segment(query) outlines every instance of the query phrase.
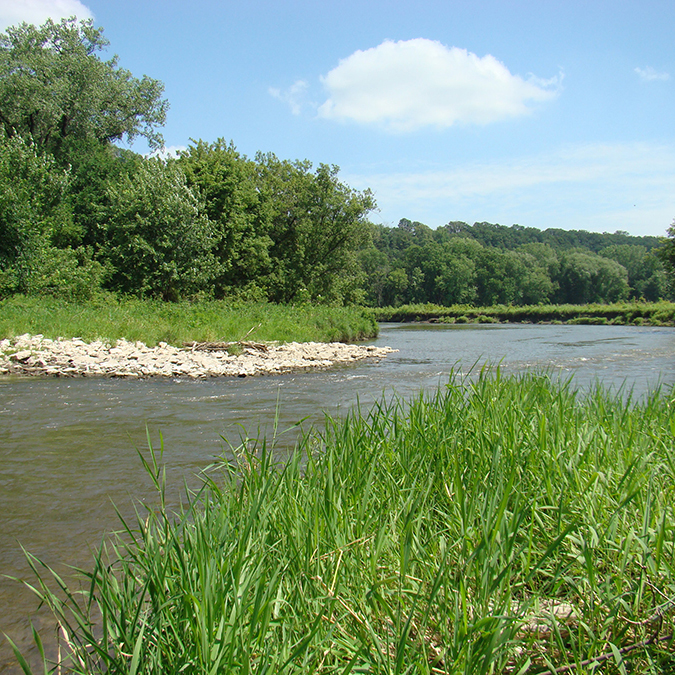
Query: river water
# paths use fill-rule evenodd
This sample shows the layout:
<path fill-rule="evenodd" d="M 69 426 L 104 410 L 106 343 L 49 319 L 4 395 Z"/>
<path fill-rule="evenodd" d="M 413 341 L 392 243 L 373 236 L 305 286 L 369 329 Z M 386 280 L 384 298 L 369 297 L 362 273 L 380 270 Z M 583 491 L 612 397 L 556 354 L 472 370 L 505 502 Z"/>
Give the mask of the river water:
<path fill-rule="evenodd" d="M 394 391 L 406 398 L 423 388 L 432 389 L 447 382 L 450 371 L 475 372 L 483 363 L 499 364 L 505 374 L 546 368 L 561 377 L 573 376 L 575 385 L 585 389 L 597 381 L 640 397 L 658 385 L 669 387 L 675 384 L 675 329 L 642 327 L 503 325 L 463 326 L 384 324 L 375 345 L 388 345 L 400 350 L 379 362 L 367 362 L 321 372 L 252 378 L 118 380 L 102 379 L 0 379 L 0 574 L 31 580 L 21 546 L 62 571 L 64 564 L 86 566 L 104 533 L 120 526 L 113 504 L 126 516 L 132 515 L 134 502 L 154 499 L 149 481 L 142 470 L 137 450 L 147 448 L 147 434 L 157 448 L 162 437 L 169 484 L 196 483 L 195 475 L 244 436 L 272 435 L 275 417 L 280 431 L 305 418 L 303 427 L 321 423 L 323 411 L 342 415 L 358 402 L 363 408 Z M 48 632 L 49 621 L 44 612 L 36 612 L 37 602 L 20 584 L 0 575 L 0 628 L 30 653 L 30 621 Z M 5 640 L 0 643 L 0 673 L 18 672 Z M 293 432 L 280 437 L 281 445 L 293 443 Z"/>

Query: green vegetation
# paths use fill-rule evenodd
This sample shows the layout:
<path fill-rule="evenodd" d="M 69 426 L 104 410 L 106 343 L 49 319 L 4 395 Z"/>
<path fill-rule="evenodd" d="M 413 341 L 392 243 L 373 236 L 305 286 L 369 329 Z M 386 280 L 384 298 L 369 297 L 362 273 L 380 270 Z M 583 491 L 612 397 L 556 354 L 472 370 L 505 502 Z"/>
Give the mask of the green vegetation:
<path fill-rule="evenodd" d="M 94 27 L 92 20 L 78 22 L 73 18 L 56 23 L 49 19 L 40 27 L 24 23 L 7 29 L 0 37 L 0 102 L 2 125 L 9 136 L 30 137 L 40 151 L 46 151 L 59 157 L 68 153 L 70 142 L 93 141 L 103 145 L 122 138 L 131 141 L 138 136 L 146 137 L 152 147 L 162 147 L 163 139 L 156 127 L 164 125 L 168 103 L 160 98 L 164 88 L 161 82 L 145 76 L 139 80 L 117 65 L 117 56 L 104 63 L 96 55 L 109 45 L 101 28 Z"/>
<path fill-rule="evenodd" d="M 463 305 L 445 307 L 431 304 L 404 305 L 399 307 L 385 307 L 371 310 L 373 316 L 379 321 L 401 322 L 424 321 L 443 323 L 551 323 L 671 326 L 675 325 L 675 303 L 667 301 L 659 302 L 624 302 L 608 304 L 569 305 L 547 305 L 474 307 Z"/>
<path fill-rule="evenodd" d="M 574 672 L 641 673 L 672 672 L 675 601 L 675 466 L 672 453 L 675 424 L 670 394 L 657 392 L 640 402 L 599 388 L 582 398 L 569 383 L 531 374 L 507 379 L 498 370 L 481 372 L 475 380 L 454 379 L 434 395 L 421 395 L 411 402 L 383 401 L 368 413 L 355 412 L 346 420 L 327 419 L 325 433 L 305 437 L 291 458 L 277 465 L 273 441 L 244 441 L 232 460 L 211 468 L 202 491 L 192 496 L 179 514 L 168 513 L 163 500 L 164 472 L 154 453 L 146 464 L 158 488 L 159 504 L 149 506 L 115 539 L 104 544 L 77 593 L 30 558 L 41 578 L 36 588 L 63 628 L 65 666 L 79 673 L 251 672 L 260 673 L 539 673 L 570 664 Z"/>
<path fill-rule="evenodd" d="M 227 303 L 223 301 L 168 303 L 150 300 L 120 299 L 108 294 L 90 302 L 70 302 L 49 298 L 16 296 L 0 301 L 0 338 L 12 337 L 26 333 L 40 334 L 53 339 L 57 337 L 80 337 L 88 341 L 99 339 L 113 341 L 123 337 L 129 340 L 140 340 L 152 347 L 161 341 L 177 345 L 194 341 L 238 341 L 244 338 L 262 341 L 337 341 L 350 342 L 376 336 L 379 330 L 375 319 L 366 311 L 357 307 L 334 307 L 311 305 L 288 306 L 263 303 Z"/>
<path fill-rule="evenodd" d="M 474 306 L 511 305 L 611 303 L 628 299 L 658 300 L 673 297 L 672 276 L 668 274 L 673 265 L 660 252 L 663 241 L 656 237 L 633 237 L 623 232 L 598 234 L 580 231 L 547 230 L 483 223 L 468 224 L 457 222 L 432 230 L 423 224 L 402 219 L 397 228 L 373 227 L 373 244 L 359 253 L 366 279 L 365 288 L 367 304 L 376 307 L 431 303 L 444 306 L 464 304 Z"/>
<path fill-rule="evenodd" d="M 102 62 L 98 54 L 109 44 L 92 21 L 64 20 L 39 27 L 23 24 L 0 35 L 0 299 L 15 294 L 47 295 L 73 300 L 88 300 L 103 289 L 124 295 L 167 300 L 242 298 L 283 303 L 314 301 L 325 304 L 350 304 L 363 299 L 362 276 L 355 252 L 369 241 L 367 214 L 376 206 L 369 191 L 356 192 L 338 180 L 338 167 L 321 164 L 315 170 L 308 161 L 289 162 L 261 152 L 252 161 L 221 139 L 212 144 L 197 140 L 176 159 L 144 157 L 116 147 L 114 141 L 144 137 L 153 149 L 163 146 L 158 127 L 164 123 L 168 102 L 162 99 L 163 84 L 146 76 L 139 79 L 117 66 L 117 58 Z"/>
<path fill-rule="evenodd" d="M 652 301 L 675 298 L 675 261 L 672 238 L 632 237 L 623 231 L 607 234 L 482 223 L 451 222 L 436 230 L 404 218 L 395 228 L 372 225 L 366 218 L 377 207 L 369 189 L 359 193 L 340 181 L 337 166 L 285 160 L 259 151 L 253 159 L 240 154 L 231 142 L 196 140 L 176 158 L 145 157 L 113 145 L 117 141 L 144 137 L 152 148 L 162 147 L 161 127 L 168 107 L 161 82 L 145 76 L 138 78 L 118 66 L 116 57 L 102 62 L 100 52 L 109 44 L 94 22 L 71 19 L 38 27 L 23 24 L 0 34 L 0 299 L 19 294 L 51 296 L 71 300 L 88 300 L 102 291 L 168 301 L 237 299 L 283 303 L 364 304 L 375 307 L 433 303 L 444 307 L 463 303 L 470 306 L 611 303 L 632 299 Z"/>

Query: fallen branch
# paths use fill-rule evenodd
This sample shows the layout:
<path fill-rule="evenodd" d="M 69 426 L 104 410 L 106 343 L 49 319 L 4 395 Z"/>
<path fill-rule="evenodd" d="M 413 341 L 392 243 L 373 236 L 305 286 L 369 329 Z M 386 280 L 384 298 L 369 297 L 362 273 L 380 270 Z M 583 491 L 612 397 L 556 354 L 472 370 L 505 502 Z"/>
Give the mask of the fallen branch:
<path fill-rule="evenodd" d="M 234 346 L 244 349 L 245 348 L 255 349 L 256 351 L 269 352 L 268 346 L 264 343 L 247 341 L 241 340 L 242 341 L 226 342 L 189 342 L 183 343 L 183 347 L 191 350 L 192 351 L 206 351 L 210 352 L 223 351 L 227 351 Z"/>

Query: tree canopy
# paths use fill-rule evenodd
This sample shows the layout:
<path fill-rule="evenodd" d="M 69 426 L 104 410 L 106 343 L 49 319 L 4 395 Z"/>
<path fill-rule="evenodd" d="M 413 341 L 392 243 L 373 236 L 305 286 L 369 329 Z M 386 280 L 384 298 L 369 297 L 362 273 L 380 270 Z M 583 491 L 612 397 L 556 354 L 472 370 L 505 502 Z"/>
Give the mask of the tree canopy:
<path fill-rule="evenodd" d="M 121 149 L 114 143 L 144 137 L 152 149 L 161 146 L 167 106 L 161 82 L 146 76 L 138 78 L 119 66 L 117 57 L 101 58 L 109 44 L 99 26 L 72 18 L 37 26 L 23 23 L 0 34 L 0 298 L 11 293 L 47 293 L 82 298 L 102 290 L 172 300 L 191 298 L 240 298 L 281 302 L 365 303 L 376 306 L 431 302 L 439 304 L 507 304 L 608 302 L 625 298 L 657 299 L 672 296 L 675 286 L 675 224 L 665 245 L 657 237 L 633 237 L 619 230 L 613 234 L 453 221 L 437 229 L 403 218 L 396 227 L 374 226 L 367 218 L 376 205 L 370 190 L 356 191 L 340 180 L 338 166 L 282 159 L 265 152 L 248 159 L 223 137 L 214 142 L 195 140 L 177 159 L 161 160 Z"/>
<path fill-rule="evenodd" d="M 66 138 L 89 139 L 104 143 L 122 140 L 132 141 L 139 136 L 146 138 L 151 148 L 161 147 L 163 140 L 158 130 L 165 122 L 168 101 L 162 99 L 163 85 L 160 81 L 144 76 L 139 79 L 118 65 L 117 55 L 106 61 L 100 59 L 98 54 L 109 45 L 101 28 L 95 27 L 91 19 L 81 21 L 71 18 L 55 23 L 50 20 L 40 27 L 24 23 L 7 29 L 0 37 L 0 122 L 8 136 L 30 136 L 39 150 L 59 155 Z"/>
<path fill-rule="evenodd" d="M 495 304 L 514 304 L 611 302 L 628 298 L 652 300 L 671 297 L 672 291 L 666 282 L 667 251 L 660 257 L 655 253 L 663 243 L 658 237 L 633 237 L 624 232 L 602 233 L 524 228 L 517 225 L 510 227 L 483 222 L 471 225 L 456 220 L 434 231 L 421 223 L 402 218 L 397 227 L 375 226 L 372 235 L 373 245 L 359 254 L 365 277 L 364 290 L 368 304 L 380 306 L 430 302 L 443 305 L 460 304 L 490 305 Z"/>

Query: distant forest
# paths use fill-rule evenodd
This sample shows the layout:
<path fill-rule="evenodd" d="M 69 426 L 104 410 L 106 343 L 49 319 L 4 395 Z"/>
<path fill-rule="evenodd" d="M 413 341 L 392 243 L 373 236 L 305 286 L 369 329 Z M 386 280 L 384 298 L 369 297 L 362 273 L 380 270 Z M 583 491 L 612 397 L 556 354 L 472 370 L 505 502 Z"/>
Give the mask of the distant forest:
<path fill-rule="evenodd" d="M 16 294 L 45 295 L 80 301 L 105 292 L 171 301 L 208 299 L 385 306 L 424 302 L 472 305 L 611 302 L 631 298 L 651 300 L 674 297 L 670 281 L 675 264 L 675 241 L 651 237 L 633 237 L 624 232 L 610 234 L 453 222 L 435 230 L 404 218 L 395 228 L 372 224 L 367 217 L 377 207 L 371 191 L 355 191 L 339 179 L 337 166 L 279 159 L 269 152 L 246 158 L 229 141 L 194 141 L 175 158 L 146 157 L 118 147 L 115 142 L 144 137 L 152 149 L 163 147 L 160 131 L 169 103 L 162 97 L 163 83 L 148 77 L 136 78 L 113 60 L 101 61 L 97 54 L 109 44 L 91 20 L 66 19 L 38 27 L 23 23 L 0 34 L 0 299 Z"/>
<path fill-rule="evenodd" d="M 659 253 L 665 239 L 651 236 L 636 237 L 620 231 L 601 234 L 575 230 L 550 229 L 544 230 L 516 225 L 510 227 L 483 222 L 470 225 L 463 222 L 452 222 L 434 230 L 421 223 L 403 219 L 396 228 L 374 226 L 371 234 L 372 245 L 359 253 L 359 260 L 366 280 L 363 286 L 366 303 L 373 306 L 396 306 L 402 304 L 430 302 L 441 305 L 466 304 L 485 306 L 497 304 L 513 304 L 613 302 L 624 299 L 658 300 L 670 297 L 669 278 Z"/>

